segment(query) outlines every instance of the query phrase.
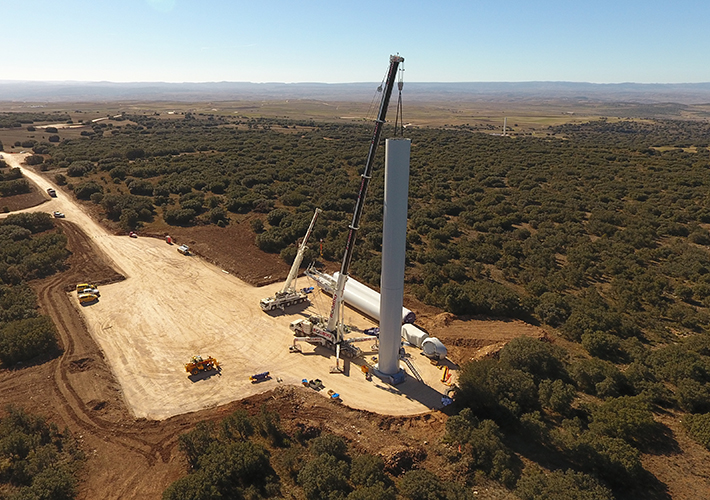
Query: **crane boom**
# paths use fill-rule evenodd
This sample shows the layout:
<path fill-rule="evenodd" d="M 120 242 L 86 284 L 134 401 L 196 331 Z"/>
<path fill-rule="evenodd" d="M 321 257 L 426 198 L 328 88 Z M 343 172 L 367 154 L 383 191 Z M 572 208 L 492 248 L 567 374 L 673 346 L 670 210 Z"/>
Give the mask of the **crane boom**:
<path fill-rule="evenodd" d="M 286 293 L 291 287 L 293 280 L 295 279 L 303 259 L 305 251 L 307 248 L 307 244 L 318 216 L 323 211 L 319 208 L 316 208 L 315 212 L 309 227 L 299 248 L 285 283 L 280 293 Z"/>
<path fill-rule="evenodd" d="M 361 184 L 348 235 L 340 273 L 333 296 L 330 314 L 326 330 L 335 333 L 337 343 L 341 343 L 343 334 L 340 319 L 344 290 L 347 280 L 354 249 L 354 245 L 364 206 L 365 199 L 370 181 L 376 153 L 378 147 L 398 69 L 400 63 L 404 62 L 404 58 L 397 55 L 391 55 L 389 68 L 377 118 L 364 170 L 361 176 Z"/>
<path fill-rule="evenodd" d="M 307 294 L 309 293 L 309 289 L 295 290 L 292 285 L 298 273 L 299 268 L 307 248 L 307 243 L 312 232 L 317 218 L 322 211 L 320 208 L 316 208 L 313 218 L 296 255 L 287 278 L 281 290 L 275 293 L 274 297 L 267 297 L 260 300 L 260 306 L 263 311 L 268 312 L 277 309 L 285 310 L 284 308 L 292 305 L 304 303 L 308 300 Z"/>

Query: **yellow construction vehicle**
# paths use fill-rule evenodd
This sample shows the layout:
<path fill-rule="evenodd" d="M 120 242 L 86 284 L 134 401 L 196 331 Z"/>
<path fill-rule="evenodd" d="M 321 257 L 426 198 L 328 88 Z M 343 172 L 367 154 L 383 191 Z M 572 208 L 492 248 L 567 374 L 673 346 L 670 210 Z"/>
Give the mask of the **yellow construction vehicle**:
<path fill-rule="evenodd" d="M 186 371 L 192 375 L 196 375 L 202 371 L 219 370 L 219 362 L 215 359 L 210 356 L 204 359 L 203 360 L 202 356 L 196 355 L 191 358 L 191 359 L 185 366 Z"/>

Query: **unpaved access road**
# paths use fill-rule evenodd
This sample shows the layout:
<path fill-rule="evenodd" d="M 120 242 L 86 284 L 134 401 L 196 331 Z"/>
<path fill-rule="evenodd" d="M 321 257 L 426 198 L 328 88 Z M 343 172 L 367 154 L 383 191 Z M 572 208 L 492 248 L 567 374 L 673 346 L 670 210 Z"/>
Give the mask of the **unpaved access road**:
<path fill-rule="evenodd" d="M 304 354 L 288 353 L 294 336 L 287 326 L 292 320 L 315 313 L 324 313 L 329 309 L 330 298 L 316 293 L 312 306 L 303 310 L 293 307 L 282 314 L 269 315 L 260 310 L 258 301 L 280 289 L 280 283 L 256 289 L 201 259 L 180 255 L 174 247 L 158 239 L 111 235 L 85 212 L 81 206 L 58 191 L 59 197 L 30 210 L 60 211 L 89 236 L 98 249 L 126 280 L 101 287 L 101 298 L 97 303 L 81 307 L 72 292 L 70 299 L 83 316 L 90 332 L 102 350 L 121 388 L 128 407 L 134 416 L 160 420 L 175 415 L 220 405 L 272 389 L 280 384 L 297 385 L 304 379 L 320 379 L 326 387 L 340 394 L 345 404 L 353 408 L 391 415 L 418 414 L 440 406 L 441 397 L 447 387 L 440 382 L 441 372 L 416 350 L 411 351 L 412 361 L 425 383 L 410 377 L 401 385 L 392 387 L 376 379 L 366 381 L 360 369 L 361 361 L 343 363 L 344 374 L 333 374 L 334 356 L 329 350 L 304 345 Z M 220 372 L 189 376 L 182 365 L 195 353 L 218 358 L 222 368 Z M 356 312 L 347 310 L 346 322 L 360 330 L 374 325 Z M 33 171 L 23 168 L 23 173 L 43 190 L 55 185 Z M 269 370 L 272 379 L 258 384 L 249 383 L 249 375 Z M 23 155 L 6 154 L 6 161 L 13 166 L 20 166 Z"/>

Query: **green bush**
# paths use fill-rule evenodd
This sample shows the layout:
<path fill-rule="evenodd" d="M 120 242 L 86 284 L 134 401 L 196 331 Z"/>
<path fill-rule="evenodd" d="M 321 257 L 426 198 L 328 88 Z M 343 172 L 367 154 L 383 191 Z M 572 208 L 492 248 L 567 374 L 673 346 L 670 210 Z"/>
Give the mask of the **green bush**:
<path fill-rule="evenodd" d="M 42 316 L 40 317 L 17 320 L 0 326 L 0 362 L 7 367 L 11 366 L 19 362 L 28 361 L 38 356 L 54 352 L 58 347 L 55 327 L 50 318 Z"/>
<path fill-rule="evenodd" d="M 0 226 L 6 225 L 19 226 L 30 230 L 33 234 L 51 229 L 54 227 L 51 215 L 44 212 L 34 212 L 32 213 L 23 213 L 11 214 L 0 222 Z"/>
<path fill-rule="evenodd" d="M 32 415 L 21 409 L 9 407 L 6 415 L 0 419 L 0 489 L 3 493 L 3 498 L 22 499 L 47 499 L 70 500 L 76 497 L 76 480 L 74 476 L 80 466 L 83 457 L 75 441 L 68 431 L 60 432 L 55 425 L 47 422 L 43 417 Z"/>
<path fill-rule="evenodd" d="M 691 437 L 700 444 L 709 449 L 710 449 L 710 413 L 703 413 L 705 414 L 686 415 L 682 421 L 684 427 Z"/>
<path fill-rule="evenodd" d="M 347 444 L 342 437 L 331 434 L 324 434 L 313 439 L 310 443 L 310 450 L 316 457 L 324 454 L 329 454 L 340 460 L 347 461 L 349 460 Z"/>
<path fill-rule="evenodd" d="M 542 379 L 552 379 L 567 378 L 567 374 L 562 361 L 565 352 L 560 348 L 542 340 L 529 337 L 519 337 L 511 340 L 501 351 L 499 357 L 500 361 L 509 365 L 514 368 L 530 374 L 538 381 Z"/>
<path fill-rule="evenodd" d="M 658 432 L 658 425 L 654 420 L 647 403 L 639 397 L 621 397 L 609 400 L 594 408 L 591 413 L 591 420 L 589 426 L 590 431 L 599 434 L 622 439 L 632 445 L 644 442 Z"/>
<path fill-rule="evenodd" d="M 591 359 L 583 359 L 572 365 L 571 370 L 572 377 L 580 389 L 588 394 L 597 395 L 603 398 L 612 397 L 616 397 L 628 390 L 627 384 L 624 376 L 614 364 L 595 358 Z"/>
<path fill-rule="evenodd" d="M 545 474 L 538 470 L 525 473 L 518 482 L 515 489 L 515 494 L 523 500 L 614 500 L 614 496 L 610 490 L 602 485 L 593 477 L 584 473 L 576 472 L 570 469 L 566 471 L 555 471 Z"/>
<path fill-rule="evenodd" d="M 104 188 L 97 183 L 93 181 L 88 181 L 74 186 L 74 192 L 77 198 L 83 200 L 89 200 L 92 194 L 97 193 L 102 193 Z"/>
<path fill-rule="evenodd" d="M 449 481 L 442 481 L 434 474 L 426 470 L 412 470 L 405 473 L 399 483 L 398 487 L 400 495 L 407 500 L 463 500 L 468 498 L 465 490 L 460 486 Z"/>
<path fill-rule="evenodd" d="M 390 487 L 386 487 L 381 484 L 377 484 L 372 486 L 366 486 L 354 489 L 347 497 L 347 500 L 396 500 L 396 494 L 394 488 Z"/>
<path fill-rule="evenodd" d="M 684 410 L 693 413 L 705 413 L 710 412 L 710 388 L 707 383 L 702 383 L 690 378 L 678 380 L 676 396 L 679 406 Z"/>
<path fill-rule="evenodd" d="M 476 471 L 482 471 L 489 477 L 510 486 L 515 483 L 518 466 L 511 451 L 502 443 L 502 436 L 497 425 L 490 420 L 479 421 L 473 414 L 470 409 L 466 408 L 456 415 L 449 418 L 446 425 L 446 434 L 443 441 L 460 447 L 462 455 L 461 464 L 464 469 L 463 471 L 472 481 L 475 476 Z"/>
<path fill-rule="evenodd" d="M 297 480 L 298 484 L 302 486 L 304 493 L 307 499 L 311 500 L 332 499 L 330 500 L 344 499 L 351 489 L 348 482 L 349 470 L 349 466 L 347 462 L 343 461 L 328 453 L 325 453 L 315 457 L 307 462 L 298 474 Z"/>
<path fill-rule="evenodd" d="M 9 181 L 0 181 L 0 197 L 7 197 L 30 192 L 30 186 L 29 181 L 23 178 Z"/>
<path fill-rule="evenodd" d="M 582 345 L 592 356 L 597 357 L 614 362 L 620 362 L 624 360 L 624 353 L 621 348 L 621 340 L 614 335 L 602 332 L 593 332 L 591 333 L 586 333 L 581 336 L 581 341 Z"/>
<path fill-rule="evenodd" d="M 484 418 L 491 418 L 504 421 L 518 417 L 523 413 L 536 410 L 538 406 L 538 396 L 533 377 L 527 373 L 510 367 L 495 360 L 486 359 L 465 364 L 462 368 L 456 391 L 456 400 L 465 407 L 471 408 L 475 415 Z"/>
<path fill-rule="evenodd" d="M 538 391 L 540 404 L 543 408 L 547 408 L 553 411 L 561 414 L 565 414 L 569 411 L 570 407 L 576 396 L 576 392 L 575 387 L 559 379 L 553 381 L 548 379 L 541 381 L 538 387 Z"/>
<path fill-rule="evenodd" d="M 378 485 L 389 486 L 391 481 L 384 471 L 384 461 L 379 457 L 367 454 L 356 456 L 352 459 L 350 473 L 350 479 L 353 485 L 365 487 L 373 487 Z"/>
<path fill-rule="evenodd" d="M 37 165 L 44 163 L 44 157 L 38 154 L 34 154 L 25 158 L 25 163 L 30 166 Z"/>

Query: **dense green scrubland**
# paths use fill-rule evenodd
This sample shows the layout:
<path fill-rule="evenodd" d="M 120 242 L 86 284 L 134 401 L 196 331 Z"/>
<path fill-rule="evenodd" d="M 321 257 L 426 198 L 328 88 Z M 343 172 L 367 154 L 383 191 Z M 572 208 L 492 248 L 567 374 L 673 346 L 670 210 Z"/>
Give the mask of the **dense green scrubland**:
<path fill-rule="evenodd" d="M 663 487 L 641 464 L 642 453 L 677 453 L 678 443 L 656 416 L 665 411 L 685 413 L 685 431 L 708 447 L 710 418 L 710 311 L 710 201 L 710 126 L 706 123 L 663 120 L 598 122 L 549 128 L 542 136 L 496 137 L 459 129 L 408 129 L 412 147 L 406 287 L 423 301 L 457 314 L 516 317 L 544 324 L 572 343 L 551 344 L 520 338 L 508 344 L 497 359 L 465 364 L 456 391 L 456 414 L 448 420 L 446 437 L 437 450 L 449 465 L 436 476 L 423 470 L 386 472 L 376 457 L 360 456 L 335 436 L 286 436 L 267 413 L 255 419 L 238 413 L 217 426 L 202 426 L 181 439 L 192 472 L 167 490 L 164 498 L 264 498 L 282 495 L 285 487 L 309 499 L 466 498 L 480 481 L 496 481 L 522 498 L 590 498 L 662 498 Z M 96 123 L 82 138 L 35 145 L 48 155 L 42 166 L 82 198 L 101 206 L 107 216 L 128 231 L 162 218 L 167 224 L 229 224 L 231 218 L 251 212 L 256 242 L 264 251 L 293 255 L 292 245 L 304 233 L 316 206 L 324 209 L 313 238 L 324 239 L 324 259 L 340 260 L 370 136 L 370 126 L 188 115 L 175 121 L 153 116 L 127 116 L 116 124 Z M 352 270 L 359 279 L 379 284 L 383 174 L 378 167 L 371 186 Z M 196 438 L 210 444 L 195 451 Z"/>

